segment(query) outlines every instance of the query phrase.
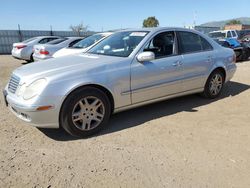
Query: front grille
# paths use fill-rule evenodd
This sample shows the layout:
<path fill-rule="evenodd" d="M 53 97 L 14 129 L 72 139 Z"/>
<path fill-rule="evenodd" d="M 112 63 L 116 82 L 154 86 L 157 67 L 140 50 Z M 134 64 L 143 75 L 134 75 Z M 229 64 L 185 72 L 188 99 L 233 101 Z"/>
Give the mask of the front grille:
<path fill-rule="evenodd" d="M 8 91 L 14 94 L 16 91 L 20 81 L 20 78 L 14 75 L 12 75 L 10 80 L 9 83 L 8 87 Z"/>

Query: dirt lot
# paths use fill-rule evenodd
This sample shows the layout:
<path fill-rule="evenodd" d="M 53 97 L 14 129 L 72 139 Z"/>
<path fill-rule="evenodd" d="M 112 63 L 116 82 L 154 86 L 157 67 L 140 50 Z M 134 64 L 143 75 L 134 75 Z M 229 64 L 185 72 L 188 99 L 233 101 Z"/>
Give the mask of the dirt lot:
<path fill-rule="evenodd" d="M 220 99 L 211 101 L 195 95 L 180 98 L 143 107 L 118 114 L 112 117 L 109 126 L 97 136 L 87 139 L 75 139 L 60 130 L 40 130 L 30 126 L 18 119 L 4 106 L 3 97 L 0 98 L 0 187 L 221 187 L 249 187 L 250 183 L 250 99 L 250 62 L 238 63 L 238 70 L 232 82 L 228 83 Z M 22 65 L 22 61 L 15 60 L 9 56 L 0 56 L 0 89 L 2 90 L 8 79 L 12 70 Z"/>

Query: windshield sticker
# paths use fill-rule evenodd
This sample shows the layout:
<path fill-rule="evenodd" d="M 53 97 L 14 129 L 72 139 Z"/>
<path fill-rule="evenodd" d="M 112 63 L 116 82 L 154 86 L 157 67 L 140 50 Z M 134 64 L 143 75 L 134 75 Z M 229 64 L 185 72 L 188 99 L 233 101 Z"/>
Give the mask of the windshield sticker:
<path fill-rule="evenodd" d="M 132 36 L 144 37 L 147 33 L 148 32 L 146 32 L 133 32 L 129 35 Z"/>

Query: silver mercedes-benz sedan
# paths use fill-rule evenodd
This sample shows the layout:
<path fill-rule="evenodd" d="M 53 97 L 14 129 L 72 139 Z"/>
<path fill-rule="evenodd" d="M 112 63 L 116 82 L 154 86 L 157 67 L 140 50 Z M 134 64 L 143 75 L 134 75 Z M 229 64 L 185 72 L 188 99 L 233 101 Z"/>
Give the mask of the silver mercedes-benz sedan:
<path fill-rule="evenodd" d="M 231 79 L 236 71 L 235 56 L 233 50 L 221 46 L 207 36 L 196 31 L 179 28 L 144 28 L 146 29 L 127 30 L 118 32 L 105 39 L 92 48 L 86 53 L 52 59 L 40 63 L 25 65 L 15 70 L 12 74 L 11 78 L 4 91 L 6 102 L 10 109 L 17 117 L 38 127 L 51 128 L 57 128 L 61 127 L 74 136 L 85 137 L 95 133 L 107 125 L 111 114 L 126 110 L 158 101 L 195 93 L 201 93 L 208 98 L 215 98 L 219 96 L 225 83 Z"/>

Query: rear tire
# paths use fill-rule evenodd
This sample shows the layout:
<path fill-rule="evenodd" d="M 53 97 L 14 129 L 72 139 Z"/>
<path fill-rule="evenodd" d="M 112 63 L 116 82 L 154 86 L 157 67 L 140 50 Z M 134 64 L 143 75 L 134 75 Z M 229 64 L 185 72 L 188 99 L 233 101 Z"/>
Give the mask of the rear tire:
<path fill-rule="evenodd" d="M 111 105 L 109 99 L 104 92 L 100 90 L 93 87 L 85 87 L 76 90 L 68 96 L 63 104 L 60 114 L 60 126 L 66 131 L 70 134 L 77 137 L 87 137 L 92 135 L 96 133 L 106 126 L 109 120 L 111 113 Z"/>
<path fill-rule="evenodd" d="M 33 55 L 33 54 L 32 52 L 30 59 L 29 63 L 30 62 L 34 62 Z"/>
<path fill-rule="evenodd" d="M 213 99 L 219 97 L 222 91 L 224 85 L 225 79 L 225 75 L 219 70 L 214 70 L 210 75 L 207 81 L 203 92 L 202 95 L 203 96 L 207 98 Z"/>

